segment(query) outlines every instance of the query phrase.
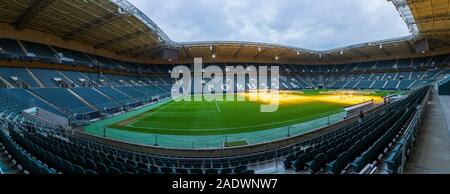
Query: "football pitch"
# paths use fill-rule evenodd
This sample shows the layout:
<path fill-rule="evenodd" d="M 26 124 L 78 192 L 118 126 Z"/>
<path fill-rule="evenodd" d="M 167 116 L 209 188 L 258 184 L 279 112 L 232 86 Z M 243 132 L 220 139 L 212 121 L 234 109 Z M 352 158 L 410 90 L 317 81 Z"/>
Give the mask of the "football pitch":
<path fill-rule="evenodd" d="M 215 101 L 211 102 L 203 101 L 182 101 L 180 102 L 170 101 L 162 105 L 139 114 L 124 118 L 108 125 L 108 128 L 150 134 L 199 136 L 232 134 L 245 133 L 283 127 L 309 121 L 343 112 L 345 107 L 373 100 L 376 102 L 382 102 L 382 96 L 396 92 L 394 91 L 337 92 L 334 90 L 305 90 L 279 94 L 279 109 L 275 112 L 264 113 L 260 111 L 261 104 L 267 103 L 263 97 L 258 96 L 258 101 L 248 101 L 250 94 L 237 94 L 233 96 L 243 95 L 247 101 Z"/>

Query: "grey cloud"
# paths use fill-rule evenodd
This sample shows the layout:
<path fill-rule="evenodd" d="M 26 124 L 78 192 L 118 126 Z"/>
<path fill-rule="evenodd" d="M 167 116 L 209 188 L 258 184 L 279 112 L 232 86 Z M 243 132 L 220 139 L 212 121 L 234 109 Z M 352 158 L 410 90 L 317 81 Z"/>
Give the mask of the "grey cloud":
<path fill-rule="evenodd" d="M 291 45 L 311 49 L 327 49 L 364 42 L 409 35 L 407 26 L 393 6 L 385 0 L 129 0 L 153 20 L 175 41 L 249 41 Z"/>

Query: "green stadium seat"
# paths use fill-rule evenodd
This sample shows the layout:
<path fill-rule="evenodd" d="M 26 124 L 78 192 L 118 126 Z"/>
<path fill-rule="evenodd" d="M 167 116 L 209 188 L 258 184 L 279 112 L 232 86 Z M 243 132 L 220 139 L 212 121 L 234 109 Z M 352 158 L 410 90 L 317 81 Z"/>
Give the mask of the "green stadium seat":
<path fill-rule="evenodd" d="M 324 153 L 320 153 L 311 161 L 306 164 L 307 169 L 313 174 L 314 174 L 320 171 L 323 165 L 324 167 L 325 163 L 325 155 Z"/>
<path fill-rule="evenodd" d="M 334 148 L 332 148 L 328 150 L 325 154 L 325 162 L 327 163 L 332 161 L 336 159 L 338 153 L 339 154 L 335 148 Z"/>
<path fill-rule="evenodd" d="M 239 174 L 255 174 L 254 170 L 244 170 L 246 171 L 243 171 Z"/>
<path fill-rule="evenodd" d="M 121 163 L 117 161 L 115 161 L 113 166 L 121 171 L 124 171 L 125 169 L 125 168 L 123 164 L 124 163 Z"/>
<path fill-rule="evenodd" d="M 84 172 L 84 174 L 97 174 L 95 171 L 88 169 L 87 168 Z"/>
<path fill-rule="evenodd" d="M 298 171 L 303 170 L 308 159 L 308 153 L 304 153 L 302 154 L 295 160 L 293 164 L 293 169 L 294 167 L 295 171 Z"/>
<path fill-rule="evenodd" d="M 148 169 L 144 168 L 143 168 L 139 168 L 138 170 L 138 174 L 143 175 L 149 175 L 153 173 Z"/>
<path fill-rule="evenodd" d="M 161 171 L 159 167 L 154 166 L 150 166 L 150 170 L 153 174 L 160 173 L 161 173 Z"/>
<path fill-rule="evenodd" d="M 122 171 L 127 171 L 137 173 L 137 170 L 136 166 L 132 166 L 128 164 L 125 164 L 124 166 L 124 170 Z"/>
<path fill-rule="evenodd" d="M 219 174 L 219 171 L 216 169 L 206 169 L 205 172 L 205 174 Z"/>
<path fill-rule="evenodd" d="M 74 173 L 73 165 L 68 161 L 67 160 L 63 160 L 63 173 L 70 173 L 70 174 Z"/>
<path fill-rule="evenodd" d="M 100 174 L 109 174 L 108 169 L 106 165 L 102 163 L 96 163 L 97 170 L 95 171 L 98 172 Z"/>
<path fill-rule="evenodd" d="M 204 174 L 203 170 L 201 169 L 190 169 L 190 174 Z"/>
<path fill-rule="evenodd" d="M 140 162 L 137 164 L 137 168 L 147 169 L 148 167 L 149 166 L 145 163 Z"/>
<path fill-rule="evenodd" d="M 178 174 L 187 174 L 190 172 L 186 169 L 182 168 L 177 168 L 176 170 L 175 168 L 175 173 Z"/>
<path fill-rule="evenodd" d="M 232 169 L 230 168 L 225 168 L 220 170 L 220 174 L 231 174 L 232 173 Z"/>
<path fill-rule="evenodd" d="M 86 168 L 92 170 L 93 170 L 97 169 L 96 165 L 94 161 L 90 159 L 86 159 L 85 161 L 86 165 Z"/>
<path fill-rule="evenodd" d="M 167 167 L 162 167 L 161 170 L 162 173 L 165 174 L 173 174 L 174 172 L 175 171 L 171 168 Z"/>
<path fill-rule="evenodd" d="M 85 170 L 79 165 L 75 165 L 77 164 L 73 165 L 73 174 L 77 174 L 78 175 L 86 173 L 85 172 Z"/>
<path fill-rule="evenodd" d="M 114 167 L 109 167 L 108 170 L 108 174 L 113 174 L 118 175 L 116 174 L 121 174 L 121 171 L 118 169 Z"/>
<path fill-rule="evenodd" d="M 343 152 L 345 153 L 340 154 L 335 161 L 331 162 L 332 163 L 327 164 L 327 171 L 332 174 L 340 174 L 343 169 L 345 168 L 348 163 L 348 156 L 347 152 Z"/>
<path fill-rule="evenodd" d="M 238 166 L 240 167 L 236 167 L 234 170 L 234 173 L 237 174 L 239 174 L 244 171 L 247 170 L 247 166 Z"/>

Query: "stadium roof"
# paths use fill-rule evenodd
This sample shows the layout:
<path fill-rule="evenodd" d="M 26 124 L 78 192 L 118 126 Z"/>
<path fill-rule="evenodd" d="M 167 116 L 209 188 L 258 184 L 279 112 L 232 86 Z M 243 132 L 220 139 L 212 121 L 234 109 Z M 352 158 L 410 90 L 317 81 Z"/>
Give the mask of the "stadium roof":
<path fill-rule="evenodd" d="M 424 37 L 432 38 L 436 39 L 440 39 L 447 42 L 450 40 L 450 1 L 446 0 L 409 0 L 408 4 L 414 17 L 415 24 L 416 24 L 419 30 L 419 34 Z"/>
<path fill-rule="evenodd" d="M 449 0 L 391 0 L 407 23 L 411 32 L 410 36 L 359 44 L 328 50 L 318 51 L 282 45 L 248 42 L 174 42 L 153 22 L 138 9 L 125 0 L 12 0 L 3 2 L 0 6 L 0 22 L 12 25 L 18 30 L 27 28 L 59 36 L 64 40 L 74 40 L 100 48 L 110 50 L 119 55 L 142 58 L 158 59 L 155 50 L 162 48 L 172 48 L 178 51 L 178 62 L 190 61 L 194 57 L 202 57 L 207 61 L 243 61 L 266 62 L 315 63 L 342 62 L 360 60 L 369 60 L 375 58 L 397 58 L 415 53 L 414 45 L 416 41 L 425 38 L 430 39 L 431 47 L 436 48 L 449 47 L 450 27 Z"/>
<path fill-rule="evenodd" d="M 170 40 L 159 27 L 148 18 L 138 9 L 128 2 L 124 0 L 13 0 L 9 1 L 2 1 L 0 8 L 0 22 L 11 24 L 18 30 L 26 28 L 41 31 L 62 37 L 65 40 L 74 40 L 93 45 L 97 47 L 109 49 L 119 53 L 128 54 L 137 54 L 146 49 L 159 46 L 170 43 Z"/>

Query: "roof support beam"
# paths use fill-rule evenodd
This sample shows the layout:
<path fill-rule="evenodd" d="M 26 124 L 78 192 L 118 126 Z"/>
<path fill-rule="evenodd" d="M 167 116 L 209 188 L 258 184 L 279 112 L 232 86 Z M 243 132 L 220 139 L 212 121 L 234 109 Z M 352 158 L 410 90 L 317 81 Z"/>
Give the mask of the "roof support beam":
<path fill-rule="evenodd" d="M 185 54 L 189 59 L 190 59 L 194 58 L 190 55 L 190 53 L 186 47 L 184 46 L 182 47 Z"/>
<path fill-rule="evenodd" d="M 128 48 L 118 51 L 117 54 L 119 55 L 132 53 L 138 51 L 138 50 L 151 45 L 145 44 L 143 44 L 145 45 L 140 45 L 132 48 Z"/>
<path fill-rule="evenodd" d="M 233 58 L 237 58 L 241 51 L 244 46 L 242 44 L 235 53 L 234 52 Z"/>
<path fill-rule="evenodd" d="M 217 54 L 217 51 L 216 46 L 211 46 L 212 50 L 211 48 L 211 57 L 215 58 Z"/>
<path fill-rule="evenodd" d="M 365 57 L 366 58 L 370 58 L 370 56 L 361 51 L 360 51 L 356 49 L 354 49 L 350 50 L 356 53 Z"/>
<path fill-rule="evenodd" d="M 389 56 L 393 55 L 391 53 L 384 48 L 380 48 L 380 49 L 385 55 Z"/>
<path fill-rule="evenodd" d="M 101 17 L 94 20 L 81 26 L 78 28 L 64 35 L 63 38 L 65 40 L 70 40 L 87 32 L 93 29 L 97 28 L 114 20 L 121 18 L 123 15 L 116 12 L 113 12 Z"/>
<path fill-rule="evenodd" d="M 301 52 L 299 52 L 298 55 L 296 55 L 295 57 L 291 57 L 293 58 L 289 61 L 293 60 L 292 61 L 300 60 L 306 57 L 307 56 L 311 55 L 311 53 Z"/>
<path fill-rule="evenodd" d="M 428 23 L 433 22 L 446 21 L 450 20 L 450 14 L 444 13 L 446 14 L 441 14 L 426 16 L 418 18 L 416 20 L 417 23 Z"/>
<path fill-rule="evenodd" d="M 283 56 L 287 54 L 289 54 L 287 53 L 290 51 L 286 50 L 282 52 L 277 56 L 281 58 Z"/>
<path fill-rule="evenodd" d="M 443 36 L 448 35 L 446 36 L 450 35 L 450 28 L 445 28 L 447 29 L 432 30 L 422 31 L 420 34 L 424 36 L 441 36 L 441 35 Z"/>
<path fill-rule="evenodd" d="M 257 59 L 258 58 L 268 50 L 270 49 L 265 48 L 267 49 L 264 49 L 258 53 L 258 54 L 253 57 L 255 59 Z"/>
<path fill-rule="evenodd" d="M 13 24 L 15 25 L 16 30 L 23 30 L 24 28 L 32 19 L 34 17 L 37 15 L 53 3 L 56 0 L 35 0 L 19 17 Z"/>
<path fill-rule="evenodd" d="M 406 3 L 413 4 L 418 3 L 422 3 L 430 1 L 431 0 L 405 0 L 408 2 Z"/>
<path fill-rule="evenodd" d="M 410 41 L 407 41 L 407 45 L 410 52 L 413 53 L 415 52 L 414 46 L 412 45 Z"/>
<path fill-rule="evenodd" d="M 335 57 L 334 57 L 332 53 L 324 54 L 326 53 L 322 54 L 323 58 L 327 57 L 331 59 L 333 61 L 337 61 Z"/>
<path fill-rule="evenodd" d="M 311 59 L 315 56 L 318 56 L 314 54 L 311 54 L 307 55 L 307 57 L 303 60 L 307 61 Z"/>
<path fill-rule="evenodd" d="M 338 58 L 345 61 L 350 60 L 351 60 L 351 56 L 348 56 L 344 54 L 344 51 L 340 51 L 342 52 L 338 52 L 326 53 L 324 53 L 329 55 L 332 60 L 338 61 L 337 57 Z"/>
<path fill-rule="evenodd" d="M 147 49 L 143 50 L 139 52 L 137 52 L 139 50 L 137 50 L 136 49 L 136 53 L 133 53 L 133 55 L 138 56 L 150 56 L 150 58 L 154 59 L 156 58 L 155 53 L 155 51 L 154 50 L 150 50 Z"/>

